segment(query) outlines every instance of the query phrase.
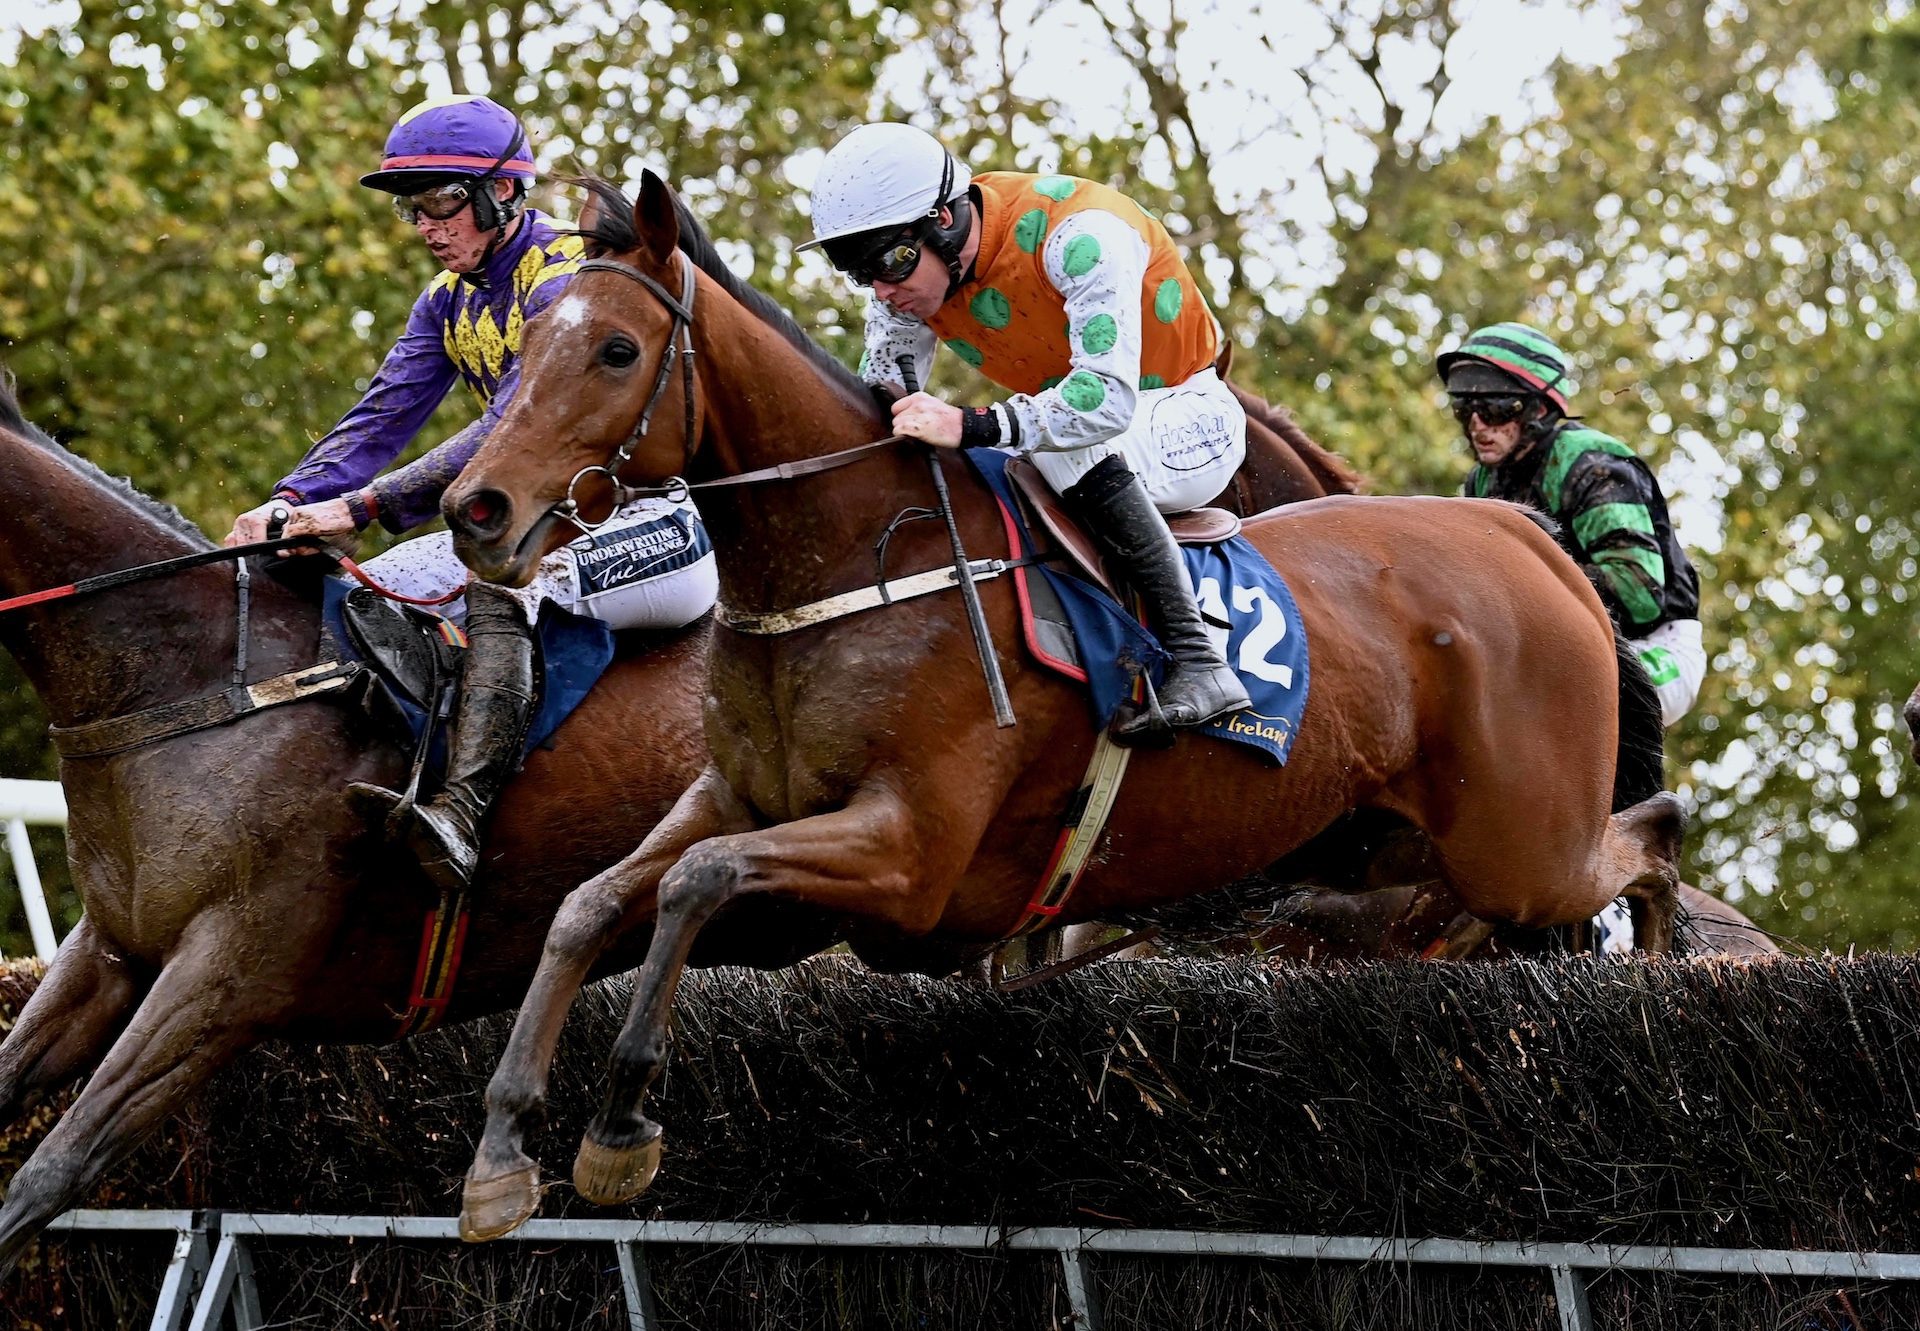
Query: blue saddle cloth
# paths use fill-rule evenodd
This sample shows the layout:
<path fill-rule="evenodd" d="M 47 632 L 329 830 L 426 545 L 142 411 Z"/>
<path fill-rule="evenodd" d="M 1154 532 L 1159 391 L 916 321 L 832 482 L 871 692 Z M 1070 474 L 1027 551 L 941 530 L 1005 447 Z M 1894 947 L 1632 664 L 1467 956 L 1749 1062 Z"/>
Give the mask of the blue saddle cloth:
<path fill-rule="evenodd" d="M 543 667 L 543 684 L 539 705 L 529 727 L 525 748 L 527 752 L 544 743 L 580 704 L 614 658 L 614 634 L 604 621 L 575 615 L 550 602 L 543 602 L 536 633 Z M 331 577 L 323 583 L 323 624 L 337 645 L 341 660 L 358 661 L 362 659 L 343 623 L 341 606 L 346 596 L 357 584 L 343 577 Z M 410 700 L 393 693 L 393 698 L 416 743 L 428 723 L 428 714 Z M 444 738 L 436 735 L 427 762 L 436 772 L 444 770 Z"/>
<path fill-rule="evenodd" d="M 1199 731 L 1253 747 L 1283 765 L 1307 703 L 1310 673 L 1307 634 L 1296 604 L 1283 579 L 1243 535 L 1212 546 L 1181 546 L 1203 615 L 1219 643 L 1224 632 L 1224 653 L 1247 689 L 1252 706 L 1202 726 Z M 1097 724 L 1109 725 L 1117 709 L 1132 697 L 1135 676 L 1144 670 L 1157 686 L 1170 658 L 1151 633 L 1102 587 L 1071 573 L 1041 564 L 1039 572 L 1059 602 L 1076 647 L 1077 662 L 1042 651 L 1031 629 L 1028 637 L 1038 660 L 1088 685 Z M 965 456 L 996 496 L 1017 546 L 1016 557 L 1030 557 L 1035 549 L 1023 512 L 1004 473 L 1008 456 L 993 449 L 973 449 Z"/>

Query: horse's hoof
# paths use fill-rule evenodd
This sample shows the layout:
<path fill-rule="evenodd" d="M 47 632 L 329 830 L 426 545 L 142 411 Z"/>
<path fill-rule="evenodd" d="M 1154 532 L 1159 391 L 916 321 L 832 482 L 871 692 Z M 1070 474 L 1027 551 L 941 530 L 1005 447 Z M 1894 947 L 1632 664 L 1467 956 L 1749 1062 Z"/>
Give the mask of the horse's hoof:
<path fill-rule="evenodd" d="M 538 1210 L 541 1194 L 539 1167 L 532 1162 L 489 1177 L 479 1176 L 480 1165 L 477 1160 L 464 1183 L 459 1229 L 462 1240 L 473 1243 L 496 1239 L 517 1229 Z"/>
<path fill-rule="evenodd" d="M 648 1140 L 629 1147 L 609 1147 L 595 1141 L 590 1132 L 584 1136 L 574 1164 L 573 1179 L 578 1193 L 594 1204 L 608 1206 L 629 1202 L 643 1193 L 653 1181 L 661 1162 L 663 1133 L 656 1127 Z"/>

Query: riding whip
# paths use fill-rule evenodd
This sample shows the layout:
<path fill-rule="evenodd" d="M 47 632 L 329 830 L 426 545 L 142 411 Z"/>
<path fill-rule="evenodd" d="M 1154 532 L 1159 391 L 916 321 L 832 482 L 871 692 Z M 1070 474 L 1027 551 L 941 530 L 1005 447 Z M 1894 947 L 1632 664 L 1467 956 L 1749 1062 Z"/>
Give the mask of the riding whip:
<path fill-rule="evenodd" d="M 928 458 L 941 515 L 946 525 L 953 553 L 956 578 L 979 655 L 998 728 L 1010 728 L 1017 723 L 975 583 L 970 560 L 965 551 L 952 508 L 948 485 L 937 449 L 929 447 Z M 903 355 L 897 362 L 908 394 L 919 392 L 913 359 Z"/>

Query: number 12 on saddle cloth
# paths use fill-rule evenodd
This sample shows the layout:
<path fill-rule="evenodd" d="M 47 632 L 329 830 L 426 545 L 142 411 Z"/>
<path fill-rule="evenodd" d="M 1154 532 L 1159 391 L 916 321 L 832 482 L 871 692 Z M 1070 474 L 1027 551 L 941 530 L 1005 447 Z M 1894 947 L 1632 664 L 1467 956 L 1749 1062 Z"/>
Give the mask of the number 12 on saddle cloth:
<path fill-rule="evenodd" d="M 1215 544 L 1181 546 L 1202 613 L 1223 656 L 1236 669 L 1253 703 L 1249 708 L 1215 720 L 1193 732 L 1249 745 L 1283 765 L 1307 703 L 1310 678 L 1308 642 L 1303 621 L 1286 583 L 1243 535 Z M 1133 696 L 1136 675 L 1144 668 L 1157 685 L 1168 658 L 1148 631 L 1106 590 L 1085 579 L 1046 565 L 1036 565 L 1042 577 L 1029 579 L 1030 567 L 1015 567 L 1024 637 L 1036 661 L 1088 685 L 1097 726 L 1106 727 L 1118 707 Z M 1013 557 L 1024 560 L 1035 553 L 1033 538 L 1005 473 L 1006 455 L 982 448 L 965 454 L 999 502 Z"/>

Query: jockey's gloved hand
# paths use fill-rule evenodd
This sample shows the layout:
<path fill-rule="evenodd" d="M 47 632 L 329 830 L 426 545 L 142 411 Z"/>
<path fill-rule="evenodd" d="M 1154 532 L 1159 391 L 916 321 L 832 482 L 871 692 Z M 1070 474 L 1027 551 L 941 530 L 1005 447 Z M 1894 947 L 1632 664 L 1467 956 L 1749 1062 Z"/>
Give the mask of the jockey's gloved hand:
<path fill-rule="evenodd" d="M 316 554 L 321 552 L 321 542 L 343 548 L 350 545 L 357 532 L 357 527 L 346 499 L 336 499 L 305 505 L 293 505 L 283 498 L 276 498 L 239 516 L 224 543 L 230 546 L 272 539 L 269 526 L 281 515 L 286 514 L 282 534 L 288 537 L 310 537 L 319 539 L 288 547 L 291 554 Z"/>

